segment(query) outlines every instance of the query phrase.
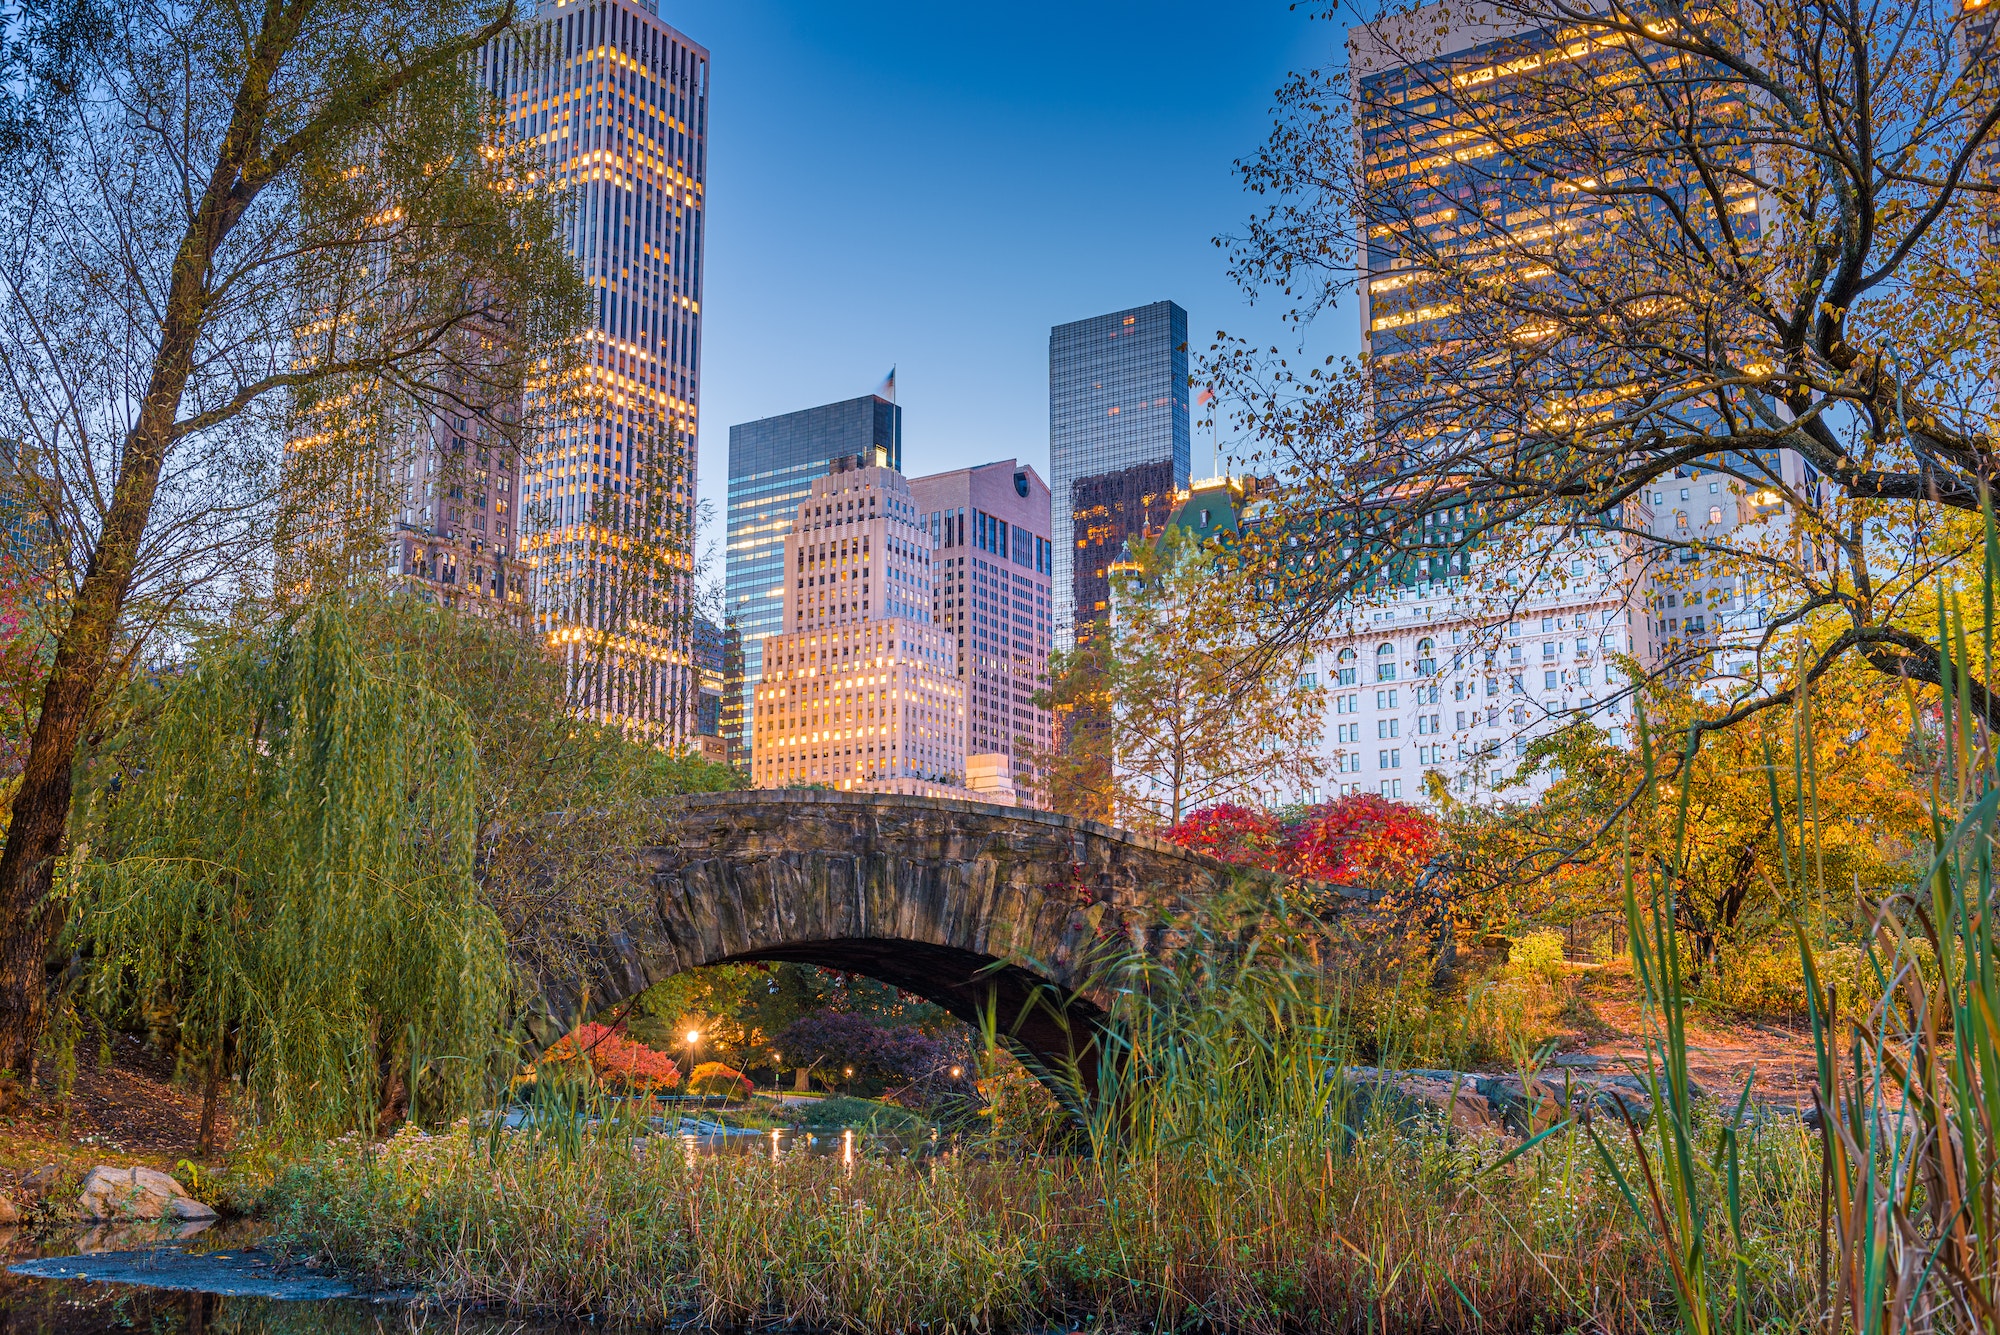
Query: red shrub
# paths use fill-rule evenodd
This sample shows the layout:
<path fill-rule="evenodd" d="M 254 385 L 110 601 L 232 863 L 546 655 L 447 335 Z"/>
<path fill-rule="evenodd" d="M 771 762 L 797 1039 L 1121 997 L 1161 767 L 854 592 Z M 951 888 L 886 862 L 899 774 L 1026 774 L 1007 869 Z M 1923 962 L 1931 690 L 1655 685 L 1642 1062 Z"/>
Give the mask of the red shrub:
<path fill-rule="evenodd" d="M 1166 832 L 1166 839 L 1187 848 L 1231 863 L 1274 869 L 1283 833 L 1279 822 L 1267 812 L 1242 805 L 1223 803 L 1193 811 Z"/>
<path fill-rule="evenodd" d="M 588 1022 L 546 1049 L 541 1061 L 560 1066 L 586 1065 L 604 1084 L 637 1093 L 662 1092 L 676 1087 L 682 1079 L 676 1064 L 669 1056 L 625 1037 L 608 1027 Z"/>
<path fill-rule="evenodd" d="M 1435 822 L 1420 809 L 1373 794 L 1350 795 L 1309 809 L 1304 818 L 1287 829 L 1280 852 L 1284 869 L 1298 875 L 1348 884 L 1370 885 L 1409 878 L 1428 861 L 1438 832 Z"/>

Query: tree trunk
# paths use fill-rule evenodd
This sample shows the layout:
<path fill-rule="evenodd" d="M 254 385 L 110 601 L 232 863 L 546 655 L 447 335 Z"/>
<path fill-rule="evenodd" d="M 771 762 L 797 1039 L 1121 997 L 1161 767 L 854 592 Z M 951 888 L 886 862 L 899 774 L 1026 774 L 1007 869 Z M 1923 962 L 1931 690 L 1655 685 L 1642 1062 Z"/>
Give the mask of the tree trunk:
<path fill-rule="evenodd" d="M 214 1159 L 216 1152 L 216 1118 L 223 1076 L 223 1039 L 218 1037 L 210 1055 L 209 1067 L 204 1081 L 203 1100 L 198 1133 L 197 1155 L 204 1160 Z"/>
<path fill-rule="evenodd" d="M 72 797 L 72 766 L 112 653 L 139 550 L 209 311 L 208 283 L 217 249 L 262 187 L 244 187 L 242 165 L 257 150 L 268 108 L 270 79 L 291 33 L 287 27 L 274 42 L 266 31 L 238 89 L 234 115 L 202 196 L 178 249 L 147 390 L 124 447 L 110 505 L 57 647 L 0 859 L 0 1068 L 24 1072 L 31 1063 L 47 1014 L 46 960 L 61 917 L 49 899 L 55 865 L 63 850 Z"/>

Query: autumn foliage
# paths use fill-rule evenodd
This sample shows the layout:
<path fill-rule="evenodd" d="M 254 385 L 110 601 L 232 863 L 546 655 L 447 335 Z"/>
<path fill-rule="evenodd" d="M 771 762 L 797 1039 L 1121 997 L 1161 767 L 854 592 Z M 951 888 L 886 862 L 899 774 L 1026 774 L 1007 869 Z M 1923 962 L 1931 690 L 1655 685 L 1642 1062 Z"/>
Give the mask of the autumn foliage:
<path fill-rule="evenodd" d="M 1182 846 L 1235 864 L 1349 884 L 1377 884 L 1406 880 L 1428 861 L 1437 839 L 1437 824 L 1419 808 L 1371 794 L 1357 794 L 1298 810 L 1287 819 L 1256 808 L 1225 803 L 1195 811 L 1168 831 L 1166 838 Z"/>
<path fill-rule="evenodd" d="M 571 1068 L 585 1067 L 605 1085 L 635 1093 L 656 1093 L 674 1089 L 682 1080 L 676 1063 L 665 1054 L 627 1038 L 608 1026 L 587 1023 L 549 1047 L 543 1055 L 542 1063 Z"/>
<path fill-rule="evenodd" d="M 1284 828 L 1274 816 L 1260 809 L 1232 803 L 1222 803 L 1194 811 L 1167 832 L 1167 839 L 1186 848 L 1235 864 L 1272 867 L 1284 840 Z"/>
<path fill-rule="evenodd" d="M 721 1096 L 745 1098 L 751 1094 L 753 1086 L 749 1078 L 741 1072 L 722 1063 L 713 1061 L 697 1064 L 690 1075 L 687 1089 L 690 1094 L 702 1096 Z"/>

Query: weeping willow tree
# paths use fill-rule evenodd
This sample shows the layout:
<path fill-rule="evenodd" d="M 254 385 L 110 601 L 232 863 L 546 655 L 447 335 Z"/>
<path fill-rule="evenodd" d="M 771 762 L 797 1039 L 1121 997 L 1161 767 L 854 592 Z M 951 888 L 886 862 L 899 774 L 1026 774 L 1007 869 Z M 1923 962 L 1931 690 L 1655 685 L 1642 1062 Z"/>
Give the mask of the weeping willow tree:
<path fill-rule="evenodd" d="M 475 1092 L 505 1024 L 509 973 L 503 930 L 475 880 L 478 756 L 466 711 L 432 685 L 411 652 L 368 632 L 366 610 L 322 599 L 263 632 L 213 640 L 167 694 L 140 766 L 96 814 L 98 856 L 78 863 L 71 920 L 81 953 L 92 961 L 91 1001 L 107 1014 L 141 1015 L 171 1033 L 182 1059 L 205 1083 L 204 1141 L 211 1139 L 215 1095 L 226 1079 L 240 1079 L 259 1122 L 282 1135 L 373 1129 L 418 1101 L 438 1112 Z"/>

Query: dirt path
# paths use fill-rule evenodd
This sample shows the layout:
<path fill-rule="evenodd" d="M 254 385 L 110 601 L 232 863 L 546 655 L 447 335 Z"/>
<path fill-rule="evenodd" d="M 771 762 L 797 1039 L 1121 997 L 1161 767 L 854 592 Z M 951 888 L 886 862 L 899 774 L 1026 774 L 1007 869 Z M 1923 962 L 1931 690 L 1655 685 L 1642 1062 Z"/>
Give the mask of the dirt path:
<path fill-rule="evenodd" d="M 1810 1105 L 1815 1075 L 1815 1061 L 1810 1031 L 1767 1023 L 1731 1019 L 1691 1010 L 1687 1025 L 1690 1071 L 1696 1083 L 1715 1098 L 1733 1100 L 1749 1079 L 1754 1100 L 1800 1109 Z M 1627 965 L 1590 969 L 1576 975 L 1579 994 L 1601 1024 L 1573 1031 L 1558 1059 L 1561 1065 L 1585 1066 L 1596 1063 L 1616 1069 L 1628 1062 L 1644 1063 L 1643 1036 L 1636 988 Z"/>

